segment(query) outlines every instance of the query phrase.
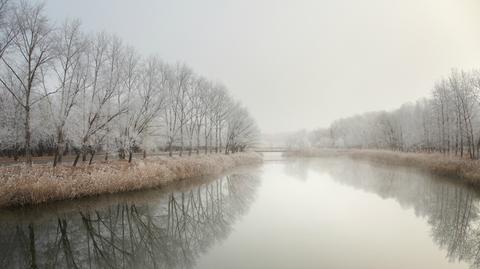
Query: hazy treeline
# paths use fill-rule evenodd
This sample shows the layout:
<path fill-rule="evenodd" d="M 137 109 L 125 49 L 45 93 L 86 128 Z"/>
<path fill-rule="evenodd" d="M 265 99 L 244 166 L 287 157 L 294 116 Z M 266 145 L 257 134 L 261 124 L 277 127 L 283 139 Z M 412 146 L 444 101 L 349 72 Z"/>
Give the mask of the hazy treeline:
<path fill-rule="evenodd" d="M 209 80 L 197 74 L 185 64 L 167 64 L 157 56 L 142 56 L 132 47 L 127 45 L 117 36 L 103 32 L 95 33 L 84 33 L 78 20 L 68 19 L 60 25 L 52 24 L 44 14 L 43 5 L 33 1 L 16 1 L 0 0 L 0 154 L 15 158 L 24 155 L 28 164 L 32 162 L 32 156 L 55 155 L 54 164 L 62 161 L 62 156 L 69 153 L 85 160 L 87 154 L 105 153 L 105 159 L 111 153 L 118 154 L 118 158 L 131 158 L 133 152 L 141 150 L 168 150 L 171 156 L 174 151 L 193 153 L 208 152 L 234 152 L 241 151 L 255 140 L 258 133 L 256 125 L 246 108 L 232 98 L 224 85 Z"/>
<path fill-rule="evenodd" d="M 415 103 L 408 103 L 395 110 L 387 112 L 383 111 L 366 113 L 335 121 L 328 129 L 320 129 L 310 133 L 300 132 L 291 137 L 290 145 L 298 147 L 307 146 L 358 148 L 387 149 L 401 151 L 441 152 L 447 154 L 453 154 L 476 159 L 480 157 L 480 118 L 478 114 L 480 107 L 480 72 L 476 71 L 469 72 L 453 70 L 449 76 L 436 82 L 430 98 L 420 100 Z"/>

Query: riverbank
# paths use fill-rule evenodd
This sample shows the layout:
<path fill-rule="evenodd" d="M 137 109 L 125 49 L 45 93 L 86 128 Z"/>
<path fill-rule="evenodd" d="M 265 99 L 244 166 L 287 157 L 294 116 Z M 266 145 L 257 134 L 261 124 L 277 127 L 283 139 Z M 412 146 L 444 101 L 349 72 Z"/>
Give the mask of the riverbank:
<path fill-rule="evenodd" d="M 308 150 L 291 151 L 284 155 L 288 157 L 349 157 L 355 159 L 362 159 L 375 162 L 395 165 L 399 165 L 415 167 L 426 171 L 436 175 L 454 178 L 462 180 L 471 185 L 480 186 L 480 160 L 461 159 L 460 157 L 456 156 L 445 155 L 437 153 L 414 153 L 396 152 L 384 150 L 354 150 L 332 149 L 310 149 Z"/>
<path fill-rule="evenodd" d="M 257 153 L 238 153 L 230 155 L 217 154 L 186 157 L 175 157 L 171 158 L 165 157 L 150 158 L 146 160 L 135 160 L 131 163 L 124 161 L 114 161 L 76 167 L 66 166 L 51 167 L 51 165 L 36 165 L 32 167 L 18 166 L 0 167 L 0 207 L 7 207 L 38 204 L 51 201 L 73 199 L 102 194 L 123 192 L 158 187 L 166 183 L 178 180 L 219 174 L 238 166 L 260 164 L 263 158 Z"/>

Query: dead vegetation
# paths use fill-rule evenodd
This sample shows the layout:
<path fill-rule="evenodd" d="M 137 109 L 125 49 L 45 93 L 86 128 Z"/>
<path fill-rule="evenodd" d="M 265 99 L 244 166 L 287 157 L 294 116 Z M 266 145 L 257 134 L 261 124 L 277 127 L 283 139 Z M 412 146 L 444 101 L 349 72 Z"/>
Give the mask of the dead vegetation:
<path fill-rule="evenodd" d="M 171 158 L 161 157 L 144 160 L 137 160 L 131 163 L 124 161 L 115 161 L 77 167 L 65 166 L 51 167 L 50 165 L 18 166 L 0 167 L 0 207 L 5 207 L 44 203 L 50 201 L 70 199 L 108 193 L 115 193 L 157 187 L 171 181 L 219 174 L 236 166 L 257 164 L 262 162 L 261 156 L 255 153 L 237 153 L 239 154 L 225 155 L 218 154 L 187 157 L 175 157 Z"/>
<path fill-rule="evenodd" d="M 416 153 L 396 152 L 384 150 L 365 150 L 315 149 L 293 151 L 286 154 L 286 156 L 295 157 L 339 157 L 343 156 L 355 159 L 363 159 L 380 163 L 409 166 L 418 168 L 429 172 L 436 175 L 449 177 L 462 180 L 472 185 L 480 186 L 480 160 L 461 159 L 455 156 L 444 155 L 439 153 Z"/>

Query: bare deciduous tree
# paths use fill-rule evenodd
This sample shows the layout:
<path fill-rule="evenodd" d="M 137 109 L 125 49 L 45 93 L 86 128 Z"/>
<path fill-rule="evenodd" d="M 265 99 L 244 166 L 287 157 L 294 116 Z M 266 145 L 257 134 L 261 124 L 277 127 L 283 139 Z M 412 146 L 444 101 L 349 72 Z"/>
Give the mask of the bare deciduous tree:
<path fill-rule="evenodd" d="M 23 1 L 15 7 L 13 20 L 18 32 L 12 42 L 13 50 L 8 56 L 1 58 L 6 71 L 18 82 L 14 84 L 7 81 L 4 77 L 0 78 L 0 82 L 24 110 L 25 145 L 26 159 L 27 164 L 31 165 L 32 161 L 31 144 L 31 107 L 41 100 L 41 92 L 38 90 L 40 69 L 44 67 L 52 58 L 51 48 L 52 44 L 52 29 L 43 13 L 43 5 L 39 4 L 32 4 L 29 2 Z M 19 87 L 11 87 L 17 85 Z"/>
<path fill-rule="evenodd" d="M 86 64 L 85 53 L 87 48 L 87 42 L 80 30 L 80 22 L 77 20 L 71 21 L 67 20 L 56 34 L 54 41 L 55 54 L 53 67 L 55 82 L 52 86 L 59 93 L 47 99 L 50 107 L 51 113 L 56 129 L 56 150 L 53 165 L 56 166 L 57 162 L 61 162 L 65 147 L 65 127 L 70 116 L 73 107 L 84 83 Z M 45 88 L 47 77 L 43 74 L 44 89 Z"/>
<path fill-rule="evenodd" d="M 118 158 L 132 160 L 133 153 L 142 149 L 145 155 L 148 146 L 151 150 L 166 149 L 172 157 L 175 150 L 181 156 L 186 150 L 190 156 L 195 149 L 198 155 L 203 148 L 205 153 L 222 152 L 224 145 L 229 153 L 238 151 L 248 144 L 250 128 L 241 129 L 254 123 L 245 110 L 235 103 L 222 83 L 213 83 L 195 74 L 191 68 L 184 64 L 171 65 L 163 62 L 157 57 L 142 58 L 133 48 L 124 45 L 120 38 L 103 32 L 95 34 L 84 34 L 78 20 L 67 19 L 60 27 L 50 24 L 43 12 L 43 5 L 24 0 L 17 1 L 0 0 L 0 110 L 1 114 L 0 155 L 12 156 L 16 161 L 19 155 L 24 154 L 28 164 L 32 164 L 32 155 L 41 156 L 45 154 L 53 155 L 53 166 L 58 166 L 65 154 L 75 154 L 73 165 L 76 166 L 81 156 L 84 163 L 90 154 L 89 164 L 93 162 L 95 154 L 103 152 L 107 161 L 111 152 L 118 152 Z M 238 119 L 232 121 L 231 114 L 236 114 Z M 164 140 L 158 141 L 161 133 Z"/>

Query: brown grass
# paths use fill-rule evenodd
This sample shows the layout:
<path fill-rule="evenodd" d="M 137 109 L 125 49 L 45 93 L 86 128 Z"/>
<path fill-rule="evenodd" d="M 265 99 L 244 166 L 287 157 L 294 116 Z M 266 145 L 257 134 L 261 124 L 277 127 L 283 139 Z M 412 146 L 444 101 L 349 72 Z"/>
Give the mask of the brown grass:
<path fill-rule="evenodd" d="M 8 207 L 43 203 L 50 201 L 71 199 L 107 193 L 114 193 L 151 188 L 160 186 L 171 181 L 219 174 L 236 166 L 257 164 L 262 162 L 261 156 L 255 153 L 239 153 L 232 155 L 223 155 L 219 154 L 188 157 L 176 157 L 172 158 L 162 157 L 154 158 L 143 161 L 139 160 L 129 163 L 122 161 L 114 161 L 106 163 L 99 163 L 88 166 L 73 167 L 67 166 L 61 166 L 54 168 L 49 165 L 35 165 L 30 168 L 23 166 L 0 167 L 0 207 Z"/>
<path fill-rule="evenodd" d="M 396 152 L 384 150 L 351 150 L 329 149 L 312 149 L 290 152 L 285 155 L 291 157 L 339 157 L 344 156 L 356 159 L 363 159 L 380 163 L 409 166 L 419 168 L 433 174 L 462 180 L 472 185 L 480 186 L 480 160 L 461 159 L 460 157 L 452 155 L 445 155 L 437 153 L 412 153 Z"/>

